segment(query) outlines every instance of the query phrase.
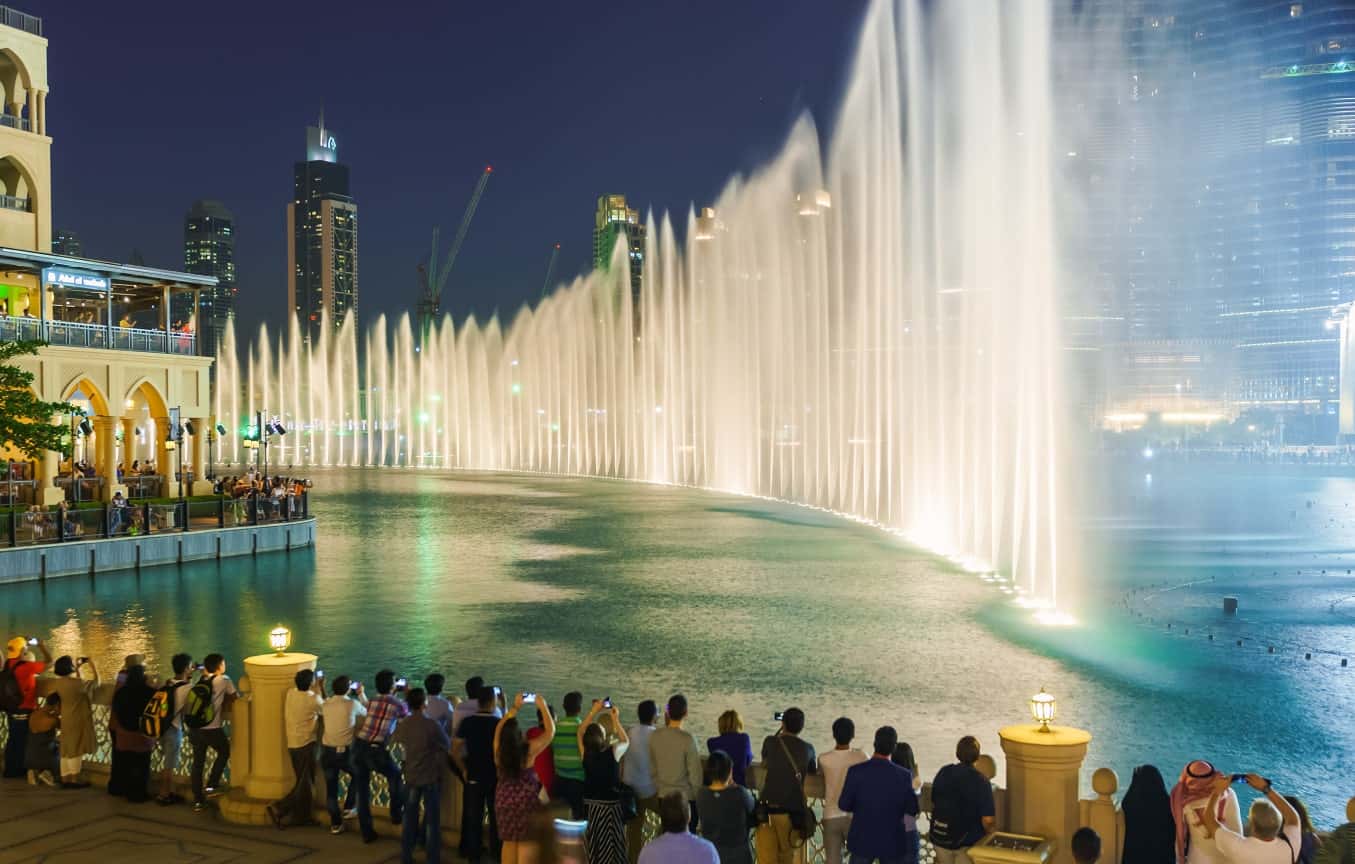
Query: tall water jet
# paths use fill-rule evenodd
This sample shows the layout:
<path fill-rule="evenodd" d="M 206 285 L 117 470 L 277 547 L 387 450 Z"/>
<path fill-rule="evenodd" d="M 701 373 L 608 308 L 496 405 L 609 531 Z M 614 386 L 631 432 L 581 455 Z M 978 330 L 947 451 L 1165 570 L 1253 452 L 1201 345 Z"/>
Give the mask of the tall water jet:
<path fill-rule="evenodd" d="M 811 119 L 797 121 L 780 155 L 749 177 L 731 180 L 709 215 L 687 214 L 683 240 L 667 215 L 649 219 L 642 291 L 633 310 L 624 243 L 607 270 L 574 280 L 515 316 L 510 325 L 444 319 L 416 351 L 409 316 L 379 320 L 359 339 L 353 321 L 343 321 L 305 345 L 294 327 L 274 344 L 263 330 L 245 368 L 229 354 L 219 367 L 218 416 L 277 415 L 294 435 L 281 452 L 289 465 L 426 466 L 587 474 L 699 486 L 798 501 L 876 522 L 970 566 L 1000 570 L 1039 603 L 1067 601 L 1069 558 L 1059 519 L 1073 510 L 1067 498 L 1054 231 L 1049 39 L 1051 18 L 1047 0 L 967 0 L 961 4 L 879 0 L 870 8 L 826 157 Z"/>

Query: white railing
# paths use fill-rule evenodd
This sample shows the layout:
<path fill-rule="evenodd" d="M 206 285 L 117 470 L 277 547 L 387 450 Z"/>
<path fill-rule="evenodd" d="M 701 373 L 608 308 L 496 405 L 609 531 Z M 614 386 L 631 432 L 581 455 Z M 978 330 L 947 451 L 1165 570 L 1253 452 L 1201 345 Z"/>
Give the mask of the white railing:
<path fill-rule="evenodd" d="M 7 316 L 0 316 L 0 341 L 44 341 L 53 345 L 176 354 L 189 356 L 196 355 L 196 336 L 190 333 L 178 333 L 155 329 L 116 327 L 78 322 L 44 321 L 34 318 Z"/>

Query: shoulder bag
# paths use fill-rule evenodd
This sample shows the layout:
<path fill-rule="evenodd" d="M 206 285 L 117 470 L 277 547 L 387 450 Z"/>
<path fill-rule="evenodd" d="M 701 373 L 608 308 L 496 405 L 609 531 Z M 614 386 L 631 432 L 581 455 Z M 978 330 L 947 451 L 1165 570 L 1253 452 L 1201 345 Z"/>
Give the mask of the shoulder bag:
<path fill-rule="evenodd" d="M 803 844 L 813 837 L 817 830 L 817 817 L 808 804 L 804 791 L 804 773 L 800 770 L 789 749 L 785 742 L 784 736 L 777 735 L 777 739 L 794 775 L 801 805 L 798 813 L 793 812 L 789 814 L 791 819 L 792 825 L 800 837 Z"/>

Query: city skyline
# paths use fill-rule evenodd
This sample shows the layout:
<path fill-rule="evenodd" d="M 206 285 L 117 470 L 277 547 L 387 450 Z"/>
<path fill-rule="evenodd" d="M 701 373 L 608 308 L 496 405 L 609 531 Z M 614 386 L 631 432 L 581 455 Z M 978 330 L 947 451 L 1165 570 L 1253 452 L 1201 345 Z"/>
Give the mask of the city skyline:
<path fill-rule="evenodd" d="M 24 10 L 44 17 L 58 102 L 54 186 L 56 222 L 80 235 L 85 255 L 122 261 L 139 248 L 152 265 L 179 266 L 183 210 L 199 197 L 221 200 L 236 216 L 239 305 L 236 324 L 248 334 L 263 320 L 280 323 L 287 274 L 282 185 L 296 156 L 296 131 L 324 109 L 328 123 L 344 131 L 345 160 L 354 170 L 354 197 L 362 203 L 363 319 L 415 309 L 417 267 L 427 256 L 427 233 L 436 224 L 450 237 L 482 166 L 493 163 L 497 173 L 448 284 L 442 309 L 456 317 L 512 314 L 522 303 L 538 299 L 555 242 L 561 245 L 555 280 L 570 279 L 591 265 L 592 209 L 598 196 L 617 189 L 643 214 L 709 203 L 732 173 L 753 168 L 778 147 L 800 111 L 811 108 L 821 126 L 831 125 L 864 2 L 843 5 L 795 4 L 773 19 L 756 9 L 733 9 L 711 2 L 678 22 L 658 9 L 535 10 L 532 32 L 519 32 L 513 10 L 421 10 L 426 13 L 353 29 L 359 4 L 331 5 L 322 19 L 284 6 L 272 10 L 264 32 L 225 17 L 211 27 L 169 5 L 132 21 L 109 10 L 36 2 Z M 151 119 L 114 135 L 79 136 L 74 129 L 119 128 L 126 125 L 106 99 L 105 89 L 138 89 L 159 76 Z M 323 79 L 293 47 L 296 32 L 336 55 L 381 54 L 390 65 L 375 77 L 357 68 L 329 66 Z M 614 44 L 647 44 L 644 63 L 615 75 Z M 624 118 L 626 146 L 613 146 L 595 131 L 609 109 Z M 111 40 L 125 46 L 127 56 L 108 71 L 88 63 Z M 560 74 L 541 78 L 522 64 L 541 57 Z M 253 64 L 226 63 L 238 43 L 251 45 Z M 666 106 L 662 112 L 628 110 L 650 98 Z M 193 76 L 162 76 L 171 67 L 194 69 Z M 277 80 L 308 82 L 278 88 Z"/>

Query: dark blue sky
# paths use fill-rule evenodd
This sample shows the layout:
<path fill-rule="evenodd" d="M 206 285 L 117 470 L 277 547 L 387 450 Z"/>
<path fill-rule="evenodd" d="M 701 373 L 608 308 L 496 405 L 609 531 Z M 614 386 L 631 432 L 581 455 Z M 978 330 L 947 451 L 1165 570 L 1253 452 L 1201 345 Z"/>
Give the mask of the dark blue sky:
<path fill-rule="evenodd" d="M 483 165 L 496 168 L 447 289 L 443 305 L 459 319 L 470 311 L 510 313 L 540 291 L 553 241 L 564 244 L 556 276 L 570 277 L 588 266 L 593 203 L 600 193 L 624 192 L 635 207 L 685 211 L 689 201 L 710 202 L 732 172 L 748 170 L 775 152 L 795 115 L 807 107 L 824 127 L 833 118 L 865 0 L 526 3 L 88 3 L 17 1 L 18 8 L 44 17 L 50 64 L 49 131 L 53 138 L 55 225 L 79 232 L 86 256 L 126 260 L 135 247 L 152 266 L 181 267 L 182 218 L 194 198 L 219 198 L 236 214 L 240 323 L 280 322 L 285 307 L 285 204 L 291 192 L 292 164 L 304 156 L 304 132 L 323 106 L 358 201 L 361 310 L 364 321 L 413 305 L 416 265 L 426 256 L 432 225 L 440 224 L 448 243 Z"/>

